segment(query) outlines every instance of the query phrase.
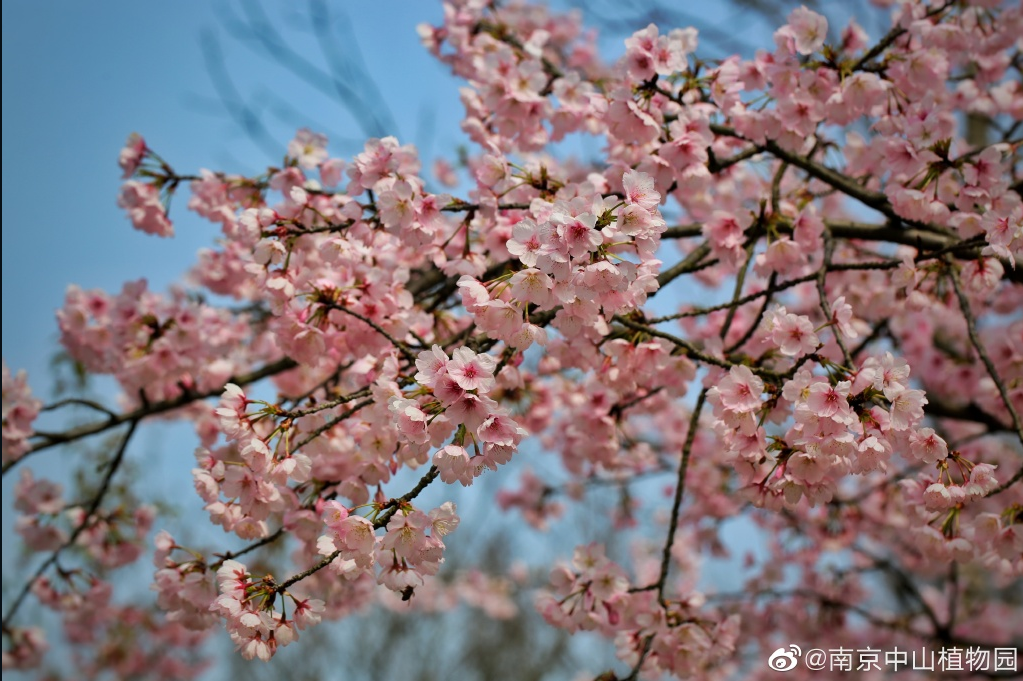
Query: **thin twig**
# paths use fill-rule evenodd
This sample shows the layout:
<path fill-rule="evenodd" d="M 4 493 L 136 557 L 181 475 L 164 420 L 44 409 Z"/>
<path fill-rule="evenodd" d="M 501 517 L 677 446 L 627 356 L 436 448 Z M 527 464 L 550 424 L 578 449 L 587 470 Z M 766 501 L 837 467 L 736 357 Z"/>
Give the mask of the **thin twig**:
<path fill-rule="evenodd" d="M 776 291 L 777 277 L 777 272 L 772 272 L 769 278 L 768 285 L 766 289 L 763 293 L 764 300 L 758 313 L 742 337 L 741 337 L 725 350 L 726 355 L 730 354 L 740 348 L 751 339 L 759 326 L 770 303 L 773 295 Z"/>
<path fill-rule="evenodd" d="M 660 273 L 657 278 L 659 286 L 663 287 L 676 278 L 684 274 L 690 273 L 701 267 L 701 263 L 706 256 L 710 254 L 711 250 L 709 243 L 705 241 L 690 253 L 681 261 L 667 270 Z"/>
<path fill-rule="evenodd" d="M 825 319 L 825 323 L 832 322 L 833 313 L 826 292 L 825 283 L 835 245 L 830 235 L 826 235 L 823 261 L 818 273 L 816 283 L 819 299 L 819 303 Z M 845 343 L 839 328 L 834 324 L 831 328 L 836 342 L 841 350 L 846 366 L 852 369 L 854 365 L 852 356 Z"/>
<path fill-rule="evenodd" d="M 228 552 L 219 555 L 219 559 L 210 565 L 210 569 L 215 570 L 219 568 L 224 562 L 235 559 L 241 556 L 249 553 L 263 546 L 267 545 L 276 541 L 284 535 L 284 528 L 282 527 L 276 531 L 261 539 L 235 552 Z"/>
<path fill-rule="evenodd" d="M 1006 387 L 984 346 L 977 331 L 975 318 L 970 308 L 969 301 L 962 288 L 955 266 L 946 258 L 948 273 L 954 288 L 963 315 L 966 321 L 968 334 L 972 344 L 985 366 L 991 378 L 997 387 L 1003 402 L 1011 418 L 1012 424 L 1019 441 L 1023 445 L 1023 424 L 1011 400 Z"/>
<path fill-rule="evenodd" d="M 302 440 L 297 443 L 292 449 L 292 454 L 304 446 L 363 408 L 373 403 L 374 399 L 367 399 L 356 404 L 341 414 L 325 423 L 311 432 Z"/>
<path fill-rule="evenodd" d="M 754 242 L 751 241 L 746 248 L 746 258 L 744 264 L 737 274 L 733 291 L 733 295 L 732 302 L 738 300 L 741 296 L 747 273 L 754 257 Z M 734 319 L 738 306 L 732 304 L 727 310 L 726 316 L 720 330 L 719 335 L 722 340 L 726 338 Z"/>
<path fill-rule="evenodd" d="M 5 476 L 9 470 L 32 454 L 58 445 L 76 441 L 89 436 L 100 433 L 128 422 L 140 421 L 148 417 L 175 410 L 197 401 L 222 394 L 225 389 L 221 386 L 212 390 L 200 393 L 187 391 L 175 398 L 149 404 L 144 404 L 134 410 L 111 417 L 106 420 L 90 423 L 64 432 L 42 436 L 42 441 L 36 443 L 21 458 L 3 464 L 2 472 Z M 289 358 L 284 358 L 249 373 L 230 378 L 226 383 L 232 383 L 243 386 L 296 367 L 297 363 Z"/>
<path fill-rule="evenodd" d="M 363 388 L 362 390 L 327 401 L 315 405 L 306 409 L 287 411 L 280 415 L 290 418 L 295 419 L 310 415 L 345 404 L 369 395 L 369 388 Z"/>
<path fill-rule="evenodd" d="M 1008 489 L 1021 480 L 1023 480 L 1023 467 L 1021 467 L 1014 476 L 1013 476 L 1004 483 L 985 494 L 985 497 L 991 497 L 1001 493 Z"/>
<path fill-rule="evenodd" d="M 650 652 L 655 634 L 649 634 L 645 639 L 637 661 L 631 670 L 628 676 L 624 677 L 621 681 L 636 681 L 638 678 L 640 670 Z"/>
<path fill-rule="evenodd" d="M 41 411 L 50 411 L 71 405 L 84 406 L 100 412 L 112 418 L 117 418 L 117 413 L 94 401 L 82 398 L 66 398 L 42 407 Z"/>
<path fill-rule="evenodd" d="M 110 463 L 97 491 L 79 523 L 65 542 L 51 553 L 49 557 L 39 567 L 21 589 L 7 613 L 3 616 L 2 627 L 5 632 L 9 627 L 9 622 L 23 602 L 36 580 L 44 574 L 46 570 L 55 563 L 60 553 L 75 543 L 78 538 L 90 524 L 109 490 L 112 479 L 122 463 L 130 440 L 135 432 L 139 419 L 131 421 L 118 449 Z"/>
<path fill-rule="evenodd" d="M 402 504 L 410 501 L 416 497 L 440 474 L 436 466 L 432 466 L 429 470 L 409 492 L 402 496 L 389 502 L 389 506 L 373 523 L 374 529 L 379 529 L 385 526 L 394 513 L 398 511 Z M 340 550 L 335 550 L 308 569 L 293 576 L 274 587 L 276 593 L 281 593 L 294 584 L 325 568 L 340 555 Z"/>
<path fill-rule="evenodd" d="M 662 606 L 666 607 L 666 602 L 664 594 L 671 563 L 671 552 L 675 537 L 681 505 L 684 496 L 685 480 L 694 441 L 707 391 L 705 388 L 700 392 L 691 415 L 685 440 L 682 451 L 672 509 L 668 527 L 668 532 L 663 549 L 659 577 L 656 583 L 638 590 L 650 590 L 656 588 L 658 595 L 658 599 Z"/>
<path fill-rule="evenodd" d="M 398 340 L 374 321 L 365 316 L 337 303 L 324 304 L 329 309 L 338 310 L 356 318 L 365 323 L 387 339 L 405 358 L 414 363 L 416 359 L 416 355 L 410 350 L 406 344 Z"/>
<path fill-rule="evenodd" d="M 855 71 L 862 70 L 868 67 L 869 63 L 874 59 L 879 56 L 899 38 L 909 30 L 900 23 L 895 26 L 851 66 L 850 70 Z M 926 19 L 942 13 L 954 3 L 952 0 L 928 11 L 925 15 Z"/>
<path fill-rule="evenodd" d="M 634 322 L 622 315 L 615 315 L 613 320 L 633 330 L 640 331 L 652 336 L 662 338 L 671 342 L 684 350 L 689 357 L 717 366 L 727 369 L 734 365 L 725 360 L 703 353 L 691 342 L 673 335 L 645 325 Z"/>

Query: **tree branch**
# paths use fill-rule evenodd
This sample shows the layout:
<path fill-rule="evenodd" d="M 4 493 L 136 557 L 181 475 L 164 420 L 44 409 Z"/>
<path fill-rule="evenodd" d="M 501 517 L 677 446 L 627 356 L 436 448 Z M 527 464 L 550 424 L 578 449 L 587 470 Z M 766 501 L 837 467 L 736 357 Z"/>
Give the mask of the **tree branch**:
<path fill-rule="evenodd" d="M 215 389 L 200 393 L 185 390 L 179 397 L 150 404 L 145 404 L 129 412 L 114 415 L 107 419 L 83 425 L 61 433 L 52 433 L 41 435 L 42 441 L 35 444 L 20 458 L 3 465 L 2 474 L 6 475 L 9 470 L 32 454 L 58 445 L 73 442 L 86 437 L 103 432 L 127 422 L 141 421 L 149 417 L 178 409 L 197 401 L 222 394 L 225 389 L 221 386 Z M 297 363 L 289 358 L 283 358 L 247 374 L 229 378 L 227 382 L 243 386 L 296 367 Z"/>
<path fill-rule="evenodd" d="M 1003 402 L 1010 416 L 1015 433 L 1021 444 L 1023 444 L 1023 423 L 1012 402 L 1007 389 L 983 344 L 977 332 L 975 318 L 970 308 L 969 301 L 962 288 L 958 273 L 952 263 L 946 258 L 949 277 L 952 283 L 963 315 L 966 322 L 969 337 L 974 348 L 984 364 L 990 376 L 996 385 Z"/>
<path fill-rule="evenodd" d="M 365 323 L 387 339 L 406 359 L 413 363 L 416 361 L 416 355 L 409 349 L 407 345 L 395 338 L 378 324 L 370 319 L 341 305 L 334 303 L 324 305 L 329 309 L 337 310 L 345 313 Z"/>
<path fill-rule="evenodd" d="M 388 507 L 373 523 L 374 530 L 385 527 L 389 520 L 400 507 L 402 503 L 407 503 L 413 499 L 438 477 L 439 471 L 436 466 L 432 466 L 429 470 L 409 492 L 397 499 L 393 499 L 388 503 Z M 340 550 L 335 550 L 308 569 L 293 576 L 274 587 L 276 593 L 281 593 L 289 587 L 326 567 L 340 555 Z"/>
<path fill-rule="evenodd" d="M 670 570 L 671 554 L 677 527 L 681 505 L 684 495 L 685 481 L 693 445 L 699 424 L 699 420 L 705 401 L 707 390 L 703 389 L 699 394 L 691 415 L 682 452 L 677 481 L 669 523 L 667 536 L 663 550 L 659 577 L 656 584 L 659 602 L 666 607 L 666 602 L 664 594 L 668 575 Z"/>
<path fill-rule="evenodd" d="M 135 432 L 139 419 L 132 419 L 128 428 L 114 457 L 108 465 L 107 470 L 94 497 L 86 510 L 80 523 L 75 528 L 67 540 L 55 550 L 50 555 L 39 567 L 22 588 L 2 620 L 2 628 L 5 632 L 9 627 L 10 621 L 25 599 L 35 581 L 45 573 L 56 561 L 60 553 L 75 543 L 78 538 L 90 524 L 109 490 L 112 479 L 122 464 L 128 445 Z"/>

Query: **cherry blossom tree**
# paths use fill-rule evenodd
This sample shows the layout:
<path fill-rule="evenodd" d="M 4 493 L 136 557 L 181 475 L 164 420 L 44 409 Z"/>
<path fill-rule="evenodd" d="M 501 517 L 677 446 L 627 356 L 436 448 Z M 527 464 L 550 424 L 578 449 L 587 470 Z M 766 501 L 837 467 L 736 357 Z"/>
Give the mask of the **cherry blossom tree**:
<path fill-rule="evenodd" d="M 169 206 L 181 203 L 221 229 L 185 277 L 188 285 L 159 294 L 138 279 L 114 294 L 71 287 L 57 318 L 64 350 L 87 373 L 114 377 L 124 395 L 117 407 L 75 397 L 43 405 L 23 373 L 3 369 L 3 475 L 16 475 L 17 534 L 37 560 L 5 599 L 3 668 L 32 670 L 56 648 L 23 607 L 30 599 L 59 615 L 82 678 L 190 678 L 202 672 L 201 642 L 228 636 L 244 659 L 267 661 L 325 619 L 340 619 L 384 601 L 443 607 L 463 600 L 498 618 L 507 610 L 508 576 L 473 568 L 446 575 L 445 551 L 459 540 L 460 511 L 452 501 L 424 506 L 423 490 L 470 488 L 515 460 L 516 476 L 488 500 L 538 529 L 600 485 L 629 487 L 659 477 L 671 493 L 602 509 L 618 532 L 632 536 L 622 556 L 591 542 L 565 549 L 540 583 L 516 577 L 550 627 L 606 638 L 621 662 L 599 678 L 767 678 L 770 653 L 791 644 L 827 648 L 832 671 L 878 671 L 930 679 L 936 668 L 981 678 L 1017 669 L 1023 637 L 1023 312 L 1021 164 L 1023 7 L 993 1 L 887 2 L 892 27 L 873 37 L 854 22 L 838 28 L 807 7 L 795 8 L 774 35 L 774 48 L 747 59 L 702 60 L 696 30 L 652 25 L 626 39 L 624 57 L 608 64 L 577 16 L 517 2 L 446 0 L 442 25 L 419 28 L 425 48 L 465 81 L 463 130 L 475 146 L 462 159 L 439 159 L 427 175 L 416 148 L 392 137 L 370 139 L 354 158 L 331 157 L 324 135 L 299 129 L 281 163 L 253 177 L 203 169 L 185 173 L 134 133 L 121 151 L 121 204 L 136 230 L 172 238 Z M 144 424 L 159 419 L 192 423 L 198 445 L 188 463 L 209 521 L 228 535 L 219 546 L 192 545 L 169 534 L 158 510 L 118 481 L 132 439 Z M 759 527 L 769 555 L 749 558 L 742 590 L 716 593 L 700 586 L 700 558 L 722 553 L 721 527 L 740 516 Z M 84 445 L 110 437 L 85 467 L 94 472 L 72 496 L 35 466 L 58 447 Z M 113 585 L 129 564 L 151 572 L 155 603 L 121 601 Z M 551 147 L 572 135 L 596 137 L 604 151 L 596 161 L 566 158 Z M 57 432 L 35 428 L 38 416 L 76 405 L 95 417 Z M 537 475 L 529 459 L 558 457 L 567 485 Z M 982 119 L 996 140 L 967 139 L 966 119 Z M 809 656 L 792 677 L 812 677 Z"/>

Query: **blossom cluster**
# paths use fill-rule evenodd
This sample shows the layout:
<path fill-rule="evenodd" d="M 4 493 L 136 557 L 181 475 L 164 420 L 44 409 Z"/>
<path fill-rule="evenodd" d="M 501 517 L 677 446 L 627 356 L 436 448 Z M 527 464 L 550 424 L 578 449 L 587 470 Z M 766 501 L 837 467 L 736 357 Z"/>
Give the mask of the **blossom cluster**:
<path fill-rule="evenodd" d="M 214 246 L 200 250 L 185 287 L 162 296 L 137 280 L 115 295 L 71 287 L 57 317 L 64 349 L 87 373 L 112 375 L 126 394 L 123 414 L 83 399 L 63 401 L 102 412 L 99 420 L 58 433 L 35 430 L 43 406 L 22 375 L 3 371 L 3 471 L 48 448 L 130 424 L 120 448 L 65 503 L 63 486 L 24 467 L 15 491 L 16 529 L 29 549 L 51 557 L 12 608 L 28 594 L 62 615 L 68 640 L 97 649 L 116 639 L 119 618 L 146 631 L 152 645 L 191 649 L 221 624 L 243 657 L 266 661 L 322 620 L 343 618 L 376 602 L 421 611 L 467 602 L 498 618 L 513 614 L 512 590 L 532 590 L 537 610 L 552 627 L 603 634 L 635 677 L 726 678 L 740 672 L 742 654 L 830 631 L 829 645 L 880 646 L 917 639 L 1007 645 L 1023 632 L 997 590 L 1023 578 L 1023 329 L 1018 262 L 1023 250 L 1019 125 L 1023 96 L 1018 77 L 1023 8 L 986 3 L 891 2 L 891 32 L 873 39 L 853 20 L 836 33 L 823 15 L 800 6 L 774 34 L 773 49 L 712 62 L 702 59 L 695 29 L 648 26 L 630 35 L 617 62 L 605 64 L 579 18 L 522 3 L 446 0 L 443 24 L 419 29 L 425 47 L 465 81 L 463 130 L 475 146 L 455 164 L 439 159 L 430 178 L 415 147 L 391 137 L 370 140 L 351 159 L 332 158 L 323 134 L 299 130 L 280 165 L 252 178 L 207 170 L 181 176 L 137 134 L 121 151 L 122 205 L 137 230 L 170 237 L 167 206 L 187 185 L 189 209 L 220 229 Z M 155 516 L 151 507 L 112 502 L 111 486 L 138 422 L 158 416 L 190 422 L 199 441 L 191 478 L 209 519 L 244 545 L 231 550 L 186 548 L 165 531 L 157 533 L 154 585 L 160 616 L 115 603 L 110 571 L 136 560 Z M 600 485 L 620 493 L 606 520 L 618 532 L 639 528 L 627 557 L 591 542 L 539 582 L 517 568 L 512 579 L 474 569 L 445 575 L 445 553 L 463 517 L 450 500 L 428 511 L 420 495 L 432 485 L 453 496 L 485 473 L 502 487 L 492 500 L 540 532 L 560 522 Z M 725 525 L 739 518 L 756 527 L 767 548 L 745 556 L 742 596 L 697 589 L 700 556 L 728 557 Z M 6 624 L 4 669 L 36 667 L 48 646 L 40 629 Z M 549 145 L 577 133 L 605 144 L 599 161 L 585 162 L 553 156 Z M 152 650 L 122 646 L 113 666 L 124 677 L 143 670 Z M 152 676 L 185 679 L 199 670 L 169 655 Z M 898 586 L 899 600 L 878 597 L 878 572 Z M 998 585 L 965 588 L 965 567 Z M 980 138 L 959 128 L 966 118 L 987 121 Z M 433 192 L 434 180 L 462 196 Z M 79 568 L 62 567 L 72 550 Z"/>
<path fill-rule="evenodd" d="M 38 399 L 33 397 L 24 372 L 19 372 L 16 376 L 12 376 L 5 361 L 2 366 L 2 428 L 1 428 L 3 460 L 4 465 L 21 457 L 30 447 L 28 440 L 34 431 L 32 425 L 44 404 Z"/>

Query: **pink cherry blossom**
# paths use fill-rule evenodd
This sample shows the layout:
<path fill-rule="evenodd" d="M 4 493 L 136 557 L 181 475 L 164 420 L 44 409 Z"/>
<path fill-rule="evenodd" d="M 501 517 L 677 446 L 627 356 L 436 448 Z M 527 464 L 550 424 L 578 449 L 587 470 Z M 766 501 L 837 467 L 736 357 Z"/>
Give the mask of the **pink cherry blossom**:
<path fill-rule="evenodd" d="M 309 646 L 308 628 L 382 606 L 398 617 L 420 617 L 466 604 L 493 618 L 510 617 L 529 600 L 547 624 L 614 651 L 617 665 L 589 678 L 768 678 L 760 664 L 783 644 L 865 651 L 947 647 L 961 638 L 978 650 L 998 651 L 1023 636 L 1018 603 L 1005 599 L 1023 576 L 1019 459 L 1023 340 L 1017 259 L 1023 252 L 1022 152 L 1010 123 L 1023 118 L 1018 72 L 1023 7 L 986 0 L 933 7 L 916 0 L 884 1 L 877 17 L 849 19 L 828 40 L 829 20 L 804 6 L 790 11 L 786 24 L 741 55 L 716 54 L 715 36 L 650 23 L 610 52 L 582 16 L 524 2 L 442 1 L 436 25 L 417 29 L 425 48 L 459 81 L 461 148 L 431 151 L 427 173 L 416 147 L 396 137 L 371 138 L 339 158 L 324 136 L 303 128 L 264 169 L 180 169 L 134 134 L 122 150 L 120 204 L 137 230 L 172 237 L 180 209 L 200 216 L 189 236 L 208 239 L 182 283 L 154 288 L 141 278 L 113 293 L 70 286 L 58 312 L 61 394 L 46 403 L 24 373 L 3 369 L 3 465 L 11 473 L 12 549 L 26 552 L 26 575 L 4 574 L 12 595 L 4 620 L 4 669 L 57 668 L 33 612 L 46 609 L 47 632 L 83 678 L 196 679 L 214 638 L 229 638 L 243 659 L 266 662 L 288 645 Z M 149 498 L 149 478 L 159 474 L 172 505 L 177 464 L 188 468 L 203 514 L 170 516 Z M 156 612 L 131 601 L 129 565 L 151 555 Z M 157 421 L 195 432 L 183 458 L 150 443 Z M 480 552 L 529 525 L 517 566 Z M 285 29 L 275 52 L 304 58 Z M 461 654 L 464 642 L 449 635 L 442 653 Z M 747 548 L 728 539 L 735 527 L 750 534 Z M 601 527 L 622 535 L 604 546 Z"/>
<path fill-rule="evenodd" d="M 796 51 L 801 54 L 808 55 L 820 49 L 827 35 L 828 23 L 825 17 L 802 6 L 790 12 L 788 27 L 795 41 Z"/>
<path fill-rule="evenodd" d="M 123 172 L 122 178 L 127 179 L 134 175 L 141 164 L 145 156 L 147 147 L 144 139 L 138 133 L 131 133 L 128 138 L 124 148 L 121 151 L 119 158 L 119 164 Z"/>
<path fill-rule="evenodd" d="M 755 376 L 747 366 L 736 366 L 731 368 L 728 374 L 711 390 L 716 390 L 723 407 L 735 412 L 741 413 L 755 411 L 761 407 L 761 394 L 764 388 L 764 383 L 759 377 Z"/>
<path fill-rule="evenodd" d="M 118 200 L 118 205 L 127 211 L 130 220 L 135 228 L 146 233 L 164 237 L 174 236 L 174 229 L 167 216 L 159 195 L 159 190 L 152 185 L 132 180 L 122 184 L 122 190 Z"/>
<path fill-rule="evenodd" d="M 478 354 L 469 349 L 463 347 L 455 350 L 451 359 L 446 368 L 448 375 L 464 390 L 470 391 L 475 390 L 483 393 L 491 391 L 495 385 L 493 374 L 496 363 L 491 356 Z"/>

